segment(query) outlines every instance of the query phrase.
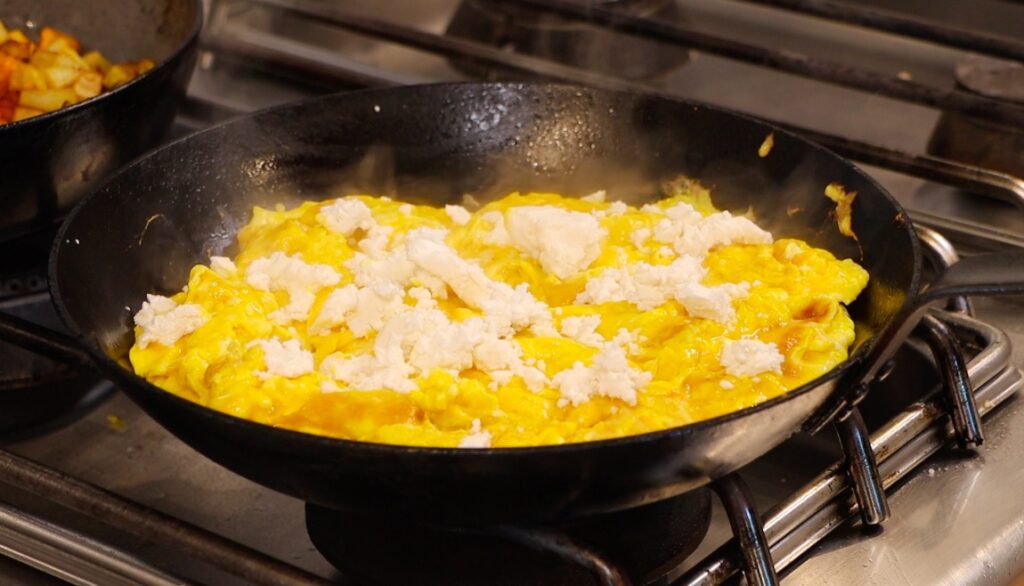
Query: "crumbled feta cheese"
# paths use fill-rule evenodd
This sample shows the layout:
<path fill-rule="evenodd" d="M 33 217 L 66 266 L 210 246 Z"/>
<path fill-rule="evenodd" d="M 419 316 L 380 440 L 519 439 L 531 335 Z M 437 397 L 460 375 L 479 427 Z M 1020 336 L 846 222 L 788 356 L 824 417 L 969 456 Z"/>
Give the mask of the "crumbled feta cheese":
<path fill-rule="evenodd" d="M 410 204 L 406 203 L 401 205 L 400 205 L 398 209 L 400 213 L 404 215 L 408 215 L 412 214 L 414 207 Z"/>
<path fill-rule="evenodd" d="M 724 342 L 720 358 L 720 362 L 728 374 L 735 376 L 753 376 L 768 372 L 781 373 L 784 358 L 775 344 L 752 339 L 741 339 Z"/>
<path fill-rule="evenodd" d="M 734 388 L 734 383 L 728 380 L 724 379 L 720 380 L 719 385 L 722 389 L 729 390 L 730 390 Z"/>
<path fill-rule="evenodd" d="M 658 255 L 668 257 L 674 256 L 674 250 L 667 246 L 661 246 L 658 250 Z"/>
<path fill-rule="evenodd" d="M 404 290 L 391 282 L 381 281 L 362 288 L 350 285 L 332 291 L 324 303 L 320 312 L 310 327 L 310 332 L 314 334 L 325 333 L 344 323 L 356 337 L 363 337 L 372 331 L 380 329 L 385 320 L 407 308 L 404 302 Z"/>
<path fill-rule="evenodd" d="M 489 244 L 500 246 L 506 246 L 511 245 L 511 238 L 506 228 L 504 216 L 501 212 L 491 211 L 483 214 L 482 219 L 492 224 L 492 230 L 484 236 L 484 241 Z"/>
<path fill-rule="evenodd" d="M 390 364 L 382 362 L 374 355 L 364 354 L 349 358 L 339 353 L 335 353 L 328 356 L 321 362 L 320 371 L 326 376 L 332 379 L 343 382 L 352 389 L 364 391 L 381 390 L 390 390 L 401 393 L 409 393 L 417 388 L 415 383 L 408 378 L 412 369 L 403 363 Z"/>
<path fill-rule="evenodd" d="M 651 229 L 641 228 L 633 232 L 631 239 L 634 245 L 638 248 L 643 248 L 652 235 Z"/>
<path fill-rule="evenodd" d="M 658 242 L 670 245 L 681 255 L 691 255 L 702 257 L 715 247 L 737 244 L 763 244 L 772 242 L 771 234 L 761 229 L 747 218 L 734 216 L 728 211 L 714 213 L 705 217 L 689 204 L 679 203 L 661 212 L 666 216 L 656 224 L 653 230 L 653 238 Z M 646 205 L 643 210 L 649 210 Z"/>
<path fill-rule="evenodd" d="M 745 298 L 749 292 L 749 287 L 748 283 L 727 284 L 711 287 L 695 283 L 683 283 L 678 286 L 674 293 L 674 297 L 686 310 L 689 315 L 728 324 L 735 318 L 736 313 L 733 304 L 733 300 Z"/>
<path fill-rule="evenodd" d="M 145 348 L 154 341 L 166 346 L 172 345 L 182 337 L 193 332 L 208 320 L 199 305 L 191 304 L 179 304 L 170 298 L 157 295 L 149 294 L 139 311 L 134 317 L 134 323 L 142 329 L 138 341 L 140 348 Z"/>
<path fill-rule="evenodd" d="M 258 259 L 252 262 L 246 270 L 246 279 L 248 284 L 257 289 L 269 291 L 286 291 L 290 299 L 288 305 L 272 312 L 269 317 L 277 323 L 287 324 L 293 321 L 302 321 L 307 319 L 309 311 L 315 300 L 315 295 L 321 288 L 337 284 L 341 277 L 331 266 L 319 264 L 308 264 L 296 256 L 290 256 L 280 252 L 275 252 L 271 256 Z"/>
<path fill-rule="evenodd" d="M 551 206 L 523 206 L 510 209 L 507 214 L 505 225 L 513 246 L 538 261 L 544 270 L 560 278 L 565 279 L 588 268 L 600 255 L 602 242 L 606 236 L 606 232 L 592 215 L 569 211 Z"/>
<path fill-rule="evenodd" d="M 376 225 L 370 209 L 365 203 L 356 199 L 339 199 L 321 209 L 317 216 L 317 220 L 327 228 L 346 237 L 350 236 L 358 230 L 368 231 Z"/>
<path fill-rule="evenodd" d="M 276 338 L 255 340 L 252 344 L 260 347 L 264 353 L 264 359 L 267 375 L 274 375 L 293 378 L 313 372 L 314 368 L 314 358 L 312 352 L 303 349 L 298 340 L 294 339 L 287 340 L 283 342 Z"/>
<path fill-rule="evenodd" d="M 625 214 L 628 210 L 628 205 L 621 201 L 615 201 L 610 204 L 608 211 L 608 216 L 619 216 Z"/>
<path fill-rule="evenodd" d="M 465 225 L 471 220 L 471 214 L 467 209 L 458 205 L 446 205 L 444 209 L 445 212 L 452 221 L 459 225 Z"/>
<path fill-rule="evenodd" d="M 234 262 L 229 258 L 221 256 L 211 256 L 210 261 L 210 267 L 213 272 L 222 277 L 229 277 L 237 272 L 237 268 Z"/>
<path fill-rule="evenodd" d="M 682 236 L 675 242 L 673 247 L 680 254 L 687 254 L 704 255 L 710 250 L 719 246 L 725 246 L 739 244 L 767 244 L 772 242 L 772 237 L 770 233 L 762 229 L 745 217 L 735 217 L 726 211 L 710 215 L 690 229 L 683 232 Z"/>
<path fill-rule="evenodd" d="M 601 203 L 605 202 L 606 196 L 606 190 L 599 190 L 592 193 L 582 197 L 579 199 L 592 203 Z"/>
<path fill-rule="evenodd" d="M 458 445 L 459 448 L 488 448 L 491 446 L 492 436 L 487 430 L 481 430 L 481 423 L 479 419 L 474 419 L 471 428 L 465 437 L 461 439 Z"/>
<path fill-rule="evenodd" d="M 576 406 L 587 402 L 595 395 L 618 399 L 635 406 L 637 399 L 637 391 L 646 386 L 652 379 L 651 373 L 630 367 L 624 350 L 617 342 L 613 341 L 603 345 L 602 349 L 594 356 L 592 363 L 588 366 L 578 361 L 571 368 L 555 374 L 551 379 L 551 384 L 560 391 L 559 407 L 570 404 Z"/>
<path fill-rule="evenodd" d="M 596 314 L 592 315 L 574 316 L 565 318 L 561 321 L 560 328 L 562 334 L 569 338 L 589 346 L 601 346 L 606 340 L 595 330 L 601 325 L 601 317 Z"/>
<path fill-rule="evenodd" d="M 374 223 L 367 231 L 365 236 L 358 242 L 358 246 L 359 250 L 373 258 L 379 258 L 385 254 L 387 250 L 393 230 L 391 227 L 383 226 Z"/>
<path fill-rule="evenodd" d="M 589 280 L 574 302 L 596 304 L 623 301 L 632 303 L 642 310 L 653 309 L 673 299 L 680 303 L 692 316 L 728 323 L 735 317 L 732 300 L 747 295 L 749 288 L 746 283 L 705 286 L 700 283 L 708 272 L 696 256 L 681 256 L 668 265 L 653 265 L 641 262 L 624 268 L 608 268 L 596 277 Z"/>

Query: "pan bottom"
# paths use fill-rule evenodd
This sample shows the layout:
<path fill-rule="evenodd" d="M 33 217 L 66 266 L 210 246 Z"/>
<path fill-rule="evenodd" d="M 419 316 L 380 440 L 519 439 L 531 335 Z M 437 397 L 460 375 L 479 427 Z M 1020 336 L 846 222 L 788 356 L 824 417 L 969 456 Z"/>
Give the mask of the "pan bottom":
<path fill-rule="evenodd" d="M 505 586 L 537 584 L 598 584 L 593 575 L 581 565 L 523 542 L 498 535 L 497 531 L 470 531 L 417 525 L 397 519 L 329 509 L 307 504 L 306 513 L 307 530 L 313 543 L 324 557 L 347 576 L 368 584 L 474 585 Z M 539 528 L 515 529 L 516 534 L 560 534 L 596 553 L 625 572 L 633 584 L 647 584 L 663 576 L 693 552 L 705 536 L 710 520 L 710 493 L 704 488 L 675 497 L 632 509 Z"/>

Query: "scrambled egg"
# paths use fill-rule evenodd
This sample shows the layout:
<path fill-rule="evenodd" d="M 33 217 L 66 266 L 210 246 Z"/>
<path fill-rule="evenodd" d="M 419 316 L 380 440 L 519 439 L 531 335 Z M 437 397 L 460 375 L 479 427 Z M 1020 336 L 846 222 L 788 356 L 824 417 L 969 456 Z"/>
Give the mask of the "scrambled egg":
<path fill-rule="evenodd" d="M 706 193 L 697 191 L 638 208 L 596 198 L 573 199 L 546 193 L 512 194 L 469 213 L 462 208 L 440 209 L 367 196 L 352 196 L 331 202 L 307 202 L 293 209 L 255 209 L 251 222 L 238 234 L 239 252 L 233 262 L 218 258 L 211 267 L 195 265 L 185 289 L 168 300 L 154 296 L 140 314 L 130 360 L 136 372 L 163 389 L 222 412 L 266 424 L 338 438 L 416 446 L 506 447 L 558 444 L 627 436 L 689 424 L 755 405 L 815 379 L 846 359 L 855 327 L 845 308 L 865 287 L 869 276 L 859 265 L 793 239 L 713 246 L 698 257 L 702 278 L 697 291 L 722 292 L 688 306 L 670 295 L 652 307 L 599 295 L 594 284 L 620 285 L 604 271 L 640 266 L 669 267 L 680 256 L 662 233 L 667 211 L 685 203 L 705 217 L 716 214 Z M 517 286 L 550 309 L 550 327 L 517 327 L 513 335 L 522 367 L 543 374 L 531 384 L 525 376 L 493 376 L 473 363 L 460 368 L 438 367 L 409 375 L 409 389 L 363 389 L 332 376 L 324 361 L 335 355 L 351 370 L 355 357 L 372 353 L 380 324 L 317 324 L 332 292 L 354 283 L 353 258 L 394 249 L 411 231 L 424 228 L 444 230 L 443 242 L 492 280 Z M 494 235 L 500 219 L 521 206 L 548 206 L 593 217 L 600 237 L 592 258 L 576 258 L 560 279 L 544 266 L 555 261 Z M 294 283 L 271 287 L 253 278 L 254 266 L 277 253 L 324 267 L 322 280 L 302 294 Z M 486 314 L 443 285 L 425 299 L 425 284 L 415 279 L 402 291 L 401 309 L 428 302 L 455 324 Z M 625 386 L 602 393 L 567 395 L 565 371 L 585 372 L 603 350 L 627 357 L 609 377 Z M 369 224 L 350 225 L 341 231 L 324 220 L 326 207 L 339 201 L 362 202 L 371 212 L 377 243 L 370 243 Z M 721 318 L 698 317 L 703 303 L 723 302 L 726 310 Z M 587 335 L 565 336 L 569 322 L 594 326 Z M 153 323 L 179 312 L 174 328 L 157 331 Z M 759 352 L 768 361 L 760 365 L 743 363 Z M 727 345 L 740 339 L 753 345 L 735 345 L 730 359 Z M 448 348 L 433 348 L 442 357 Z"/>

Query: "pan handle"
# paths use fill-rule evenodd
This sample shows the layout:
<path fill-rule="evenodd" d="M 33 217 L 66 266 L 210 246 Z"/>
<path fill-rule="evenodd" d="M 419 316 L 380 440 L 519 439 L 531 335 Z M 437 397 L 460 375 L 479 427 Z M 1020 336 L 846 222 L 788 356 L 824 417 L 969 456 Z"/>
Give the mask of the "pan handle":
<path fill-rule="evenodd" d="M 68 335 L 9 314 L 0 312 L 0 340 L 8 342 L 56 361 L 74 365 L 95 368 L 95 362 L 79 341 Z"/>
<path fill-rule="evenodd" d="M 966 257 L 949 267 L 930 284 L 899 314 L 880 333 L 877 340 L 859 366 L 851 369 L 838 386 L 840 391 L 834 394 L 818 412 L 810 418 L 804 426 L 805 431 L 817 432 L 833 419 L 861 401 L 867 393 L 870 385 L 889 362 L 928 309 L 934 302 L 960 296 L 990 296 L 1024 294 L 1024 252 L 1001 252 L 982 254 Z"/>

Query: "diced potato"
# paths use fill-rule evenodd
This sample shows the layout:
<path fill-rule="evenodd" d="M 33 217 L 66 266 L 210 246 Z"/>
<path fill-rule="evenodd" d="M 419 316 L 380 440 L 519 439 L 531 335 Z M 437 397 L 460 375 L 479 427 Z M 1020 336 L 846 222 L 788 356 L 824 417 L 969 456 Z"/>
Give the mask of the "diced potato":
<path fill-rule="evenodd" d="M 45 111 L 51 111 L 59 109 L 67 105 L 75 104 L 80 100 L 72 89 L 67 89 L 37 90 L 25 90 L 20 93 L 19 105 L 23 107 L 33 108 Z"/>
<path fill-rule="evenodd" d="M 54 88 L 56 89 L 68 87 L 75 83 L 81 75 L 86 75 L 80 70 L 75 68 L 59 67 L 51 67 L 43 70 L 46 76 L 49 88 Z"/>
<path fill-rule="evenodd" d="M 149 59 L 142 59 L 137 63 L 138 67 L 138 75 L 144 74 L 149 71 L 155 67 L 155 62 Z"/>
<path fill-rule="evenodd" d="M 93 69 L 98 70 L 103 74 L 107 74 L 112 64 L 98 51 L 92 50 L 83 55 L 83 60 Z"/>
<path fill-rule="evenodd" d="M 80 49 L 80 44 L 77 39 L 69 35 L 51 27 L 43 27 L 40 36 L 39 48 L 43 50 L 48 50 L 53 52 L 57 52 L 62 48 L 69 48 L 77 53 Z"/>
<path fill-rule="evenodd" d="M 128 64 L 118 64 L 112 66 L 105 75 L 102 81 L 103 89 L 110 90 L 126 83 L 134 78 L 137 74 L 137 69 L 134 65 Z"/>
<path fill-rule="evenodd" d="M 0 21 L 0 44 L 8 40 L 9 33 L 1 18 Z"/>
<path fill-rule="evenodd" d="M 43 110 L 18 106 L 14 109 L 12 121 L 18 121 L 45 113 Z"/>
<path fill-rule="evenodd" d="M 10 38 L 0 45 L 0 52 L 23 61 L 27 60 L 33 55 L 33 47 L 31 43 L 27 41 L 23 42 Z"/>
<path fill-rule="evenodd" d="M 60 56 L 54 53 L 43 51 L 38 51 L 33 54 L 28 63 L 34 67 L 41 69 L 43 69 L 62 66 L 58 63 Z"/>
<path fill-rule="evenodd" d="M 25 34 L 19 30 L 9 31 L 9 39 L 19 43 L 26 44 L 31 42 Z"/>
<path fill-rule="evenodd" d="M 93 71 L 81 73 L 74 86 L 73 90 L 78 97 L 83 100 L 94 97 L 100 94 L 102 90 L 102 81 L 103 77 L 100 73 Z"/>
<path fill-rule="evenodd" d="M 91 68 L 87 62 L 75 51 L 67 47 L 57 47 L 57 42 L 51 47 L 51 51 L 57 53 L 59 56 L 58 63 L 69 66 L 87 70 Z"/>
<path fill-rule="evenodd" d="M 16 68 L 12 74 L 10 81 L 10 89 L 22 91 L 25 90 L 44 90 L 48 88 L 44 74 L 38 69 L 30 65 L 22 65 Z"/>

